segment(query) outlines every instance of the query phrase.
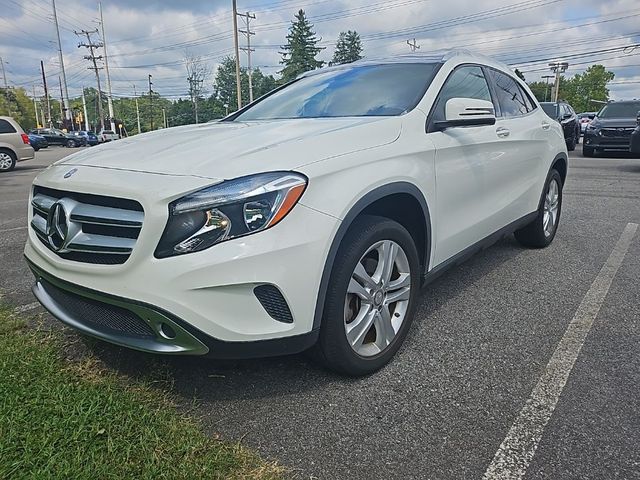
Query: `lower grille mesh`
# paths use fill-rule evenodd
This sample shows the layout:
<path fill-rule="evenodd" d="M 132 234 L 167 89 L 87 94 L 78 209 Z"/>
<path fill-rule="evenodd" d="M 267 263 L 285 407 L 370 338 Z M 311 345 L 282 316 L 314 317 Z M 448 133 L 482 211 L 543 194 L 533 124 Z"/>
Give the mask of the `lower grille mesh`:
<path fill-rule="evenodd" d="M 129 310 L 116 306 L 86 298 L 60 289 L 40 278 L 41 284 L 54 301 L 71 316 L 78 319 L 82 319 L 83 323 L 99 331 L 141 338 L 155 338 L 156 334 L 146 322 Z"/>
<path fill-rule="evenodd" d="M 278 321 L 285 323 L 293 323 L 292 315 L 287 303 L 279 289 L 272 285 L 261 285 L 254 288 L 254 293 L 263 307 L 271 317 Z"/>

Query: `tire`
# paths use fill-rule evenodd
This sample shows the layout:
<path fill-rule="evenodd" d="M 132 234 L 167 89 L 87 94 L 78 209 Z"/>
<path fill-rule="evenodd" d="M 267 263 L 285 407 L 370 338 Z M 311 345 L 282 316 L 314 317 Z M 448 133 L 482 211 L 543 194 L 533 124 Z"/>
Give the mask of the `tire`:
<path fill-rule="evenodd" d="M 341 243 L 332 270 L 326 297 L 318 342 L 310 352 L 314 358 L 328 368 L 340 373 L 353 376 L 367 375 L 380 369 L 390 361 L 403 343 L 413 318 L 419 291 L 419 261 L 415 244 L 409 232 L 398 223 L 387 218 L 367 215 L 356 219 Z M 391 274 L 386 283 L 382 282 L 384 261 L 380 266 L 379 261 L 384 252 L 392 252 L 397 248 Z M 388 295 L 393 295 L 398 301 L 388 301 Z M 351 339 L 346 332 L 350 327 Z"/>
<path fill-rule="evenodd" d="M 551 169 L 546 180 L 537 216 L 530 224 L 515 232 L 515 237 L 519 243 L 527 247 L 534 248 L 546 248 L 553 240 L 557 231 L 561 213 L 562 201 L 562 188 L 563 186 L 561 176 L 557 170 Z M 547 223 L 548 218 L 552 223 Z M 553 185 L 555 182 L 555 194 Z"/>
<path fill-rule="evenodd" d="M 5 173 L 3 172 L 8 172 L 14 169 L 16 165 L 17 161 L 17 157 L 12 151 L 5 149 L 0 149 L 0 172 Z"/>
<path fill-rule="evenodd" d="M 576 147 L 576 140 L 575 136 L 572 136 L 568 141 L 567 139 L 566 143 L 568 151 L 574 151 Z"/>
<path fill-rule="evenodd" d="M 583 142 L 583 144 L 582 153 L 584 157 L 588 157 L 589 158 L 594 157 L 595 153 L 595 152 L 594 148 L 585 146 Z"/>
<path fill-rule="evenodd" d="M 40 150 L 40 147 L 36 146 L 34 147 L 33 148 L 35 152 L 36 152 Z"/>
<path fill-rule="evenodd" d="M 73 148 L 76 147 L 76 143 L 75 141 L 70 139 L 66 142 L 66 146 L 69 148 Z"/>

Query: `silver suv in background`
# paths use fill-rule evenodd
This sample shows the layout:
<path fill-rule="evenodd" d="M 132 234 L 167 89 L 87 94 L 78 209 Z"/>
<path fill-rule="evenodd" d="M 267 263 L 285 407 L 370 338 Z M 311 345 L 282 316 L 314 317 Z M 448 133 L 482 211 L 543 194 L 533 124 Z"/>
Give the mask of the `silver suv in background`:
<path fill-rule="evenodd" d="M 10 171 L 14 169 L 17 162 L 26 160 L 33 159 L 35 155 L 34 149 L 31 147 L 28 136 L 17 122 L 11 117 L 0 116 L 0 172 Z"/>

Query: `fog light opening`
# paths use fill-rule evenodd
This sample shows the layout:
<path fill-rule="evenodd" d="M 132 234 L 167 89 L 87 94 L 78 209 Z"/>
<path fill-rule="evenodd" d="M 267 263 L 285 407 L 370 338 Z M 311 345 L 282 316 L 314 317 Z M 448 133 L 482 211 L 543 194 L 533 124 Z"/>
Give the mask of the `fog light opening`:
<path fill-rule="evenodd" d="M 169 324 L 165 323 L 161 323 L 159 327 L 159 332 L 162 337 L 166 339 L 171 340 L 175 339 L 176 335 L 175 331 Z"/>

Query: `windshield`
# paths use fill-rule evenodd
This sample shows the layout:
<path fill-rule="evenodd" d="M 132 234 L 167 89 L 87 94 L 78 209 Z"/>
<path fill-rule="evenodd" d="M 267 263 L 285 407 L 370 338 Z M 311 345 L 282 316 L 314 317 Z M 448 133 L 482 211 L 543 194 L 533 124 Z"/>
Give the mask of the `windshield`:
<path fill-rule="evenodd" d="M 318 73 L 295 81 L 289 85 L 265 98 L 233 119 L 239 121 L 277 119 L 363 116 L 394 116 L 402 114 L 414 108 L 424 94 L 437 70 L 438 64 L 387 64 L 354 66 Z"/>
<path fill-rule="evenodd" d="M 557 111 L 558 105 L 554 103 L 541 103 L 541 105 L 546 114 L 552 118 L 557 118 Z"/>
<path fill-rule="evenodd" d="M 610 103 L 603 107 L 597 116 L 600 118 L 636 118 L 640 109 L 640 101 L 636 102 Z"/>

